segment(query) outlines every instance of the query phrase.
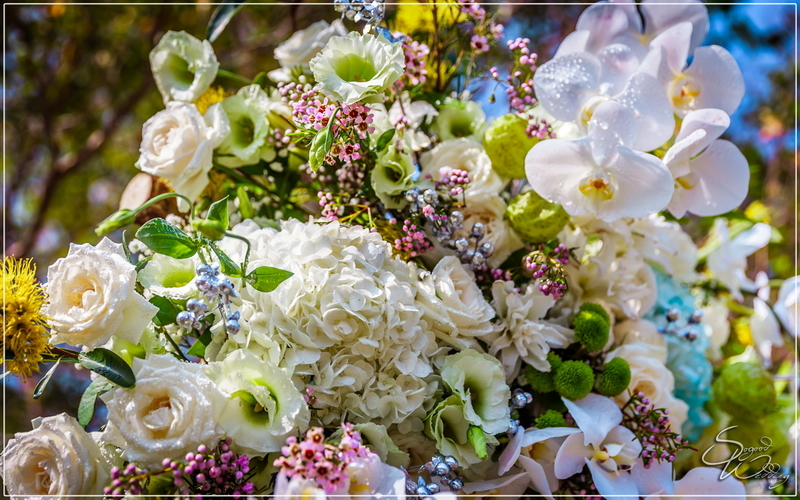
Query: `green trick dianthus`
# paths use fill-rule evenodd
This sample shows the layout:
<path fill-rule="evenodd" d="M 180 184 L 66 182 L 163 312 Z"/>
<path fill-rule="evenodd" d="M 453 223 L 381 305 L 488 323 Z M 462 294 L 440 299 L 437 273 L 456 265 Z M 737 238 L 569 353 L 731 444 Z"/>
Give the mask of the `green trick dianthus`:
<path fill-rule="evenodd" d="M 565 361 L 560 367 L 556 373 L 554 379 L 555 388 L 559 395 L 570 400 L 577 400 L 581 399 L 590 393 L 594 385 L 594 374 L 590 366 L 583 362 L 579 361 Z"/>
<path fill-rule="evenodd" d="M 595 303 L 589 302 L 585 302 L 580 306 L 579 311 L 590 311 L 600 315 L 610 324 L 610 316 L 606 309 L 600 305 Z"/>
<path fill-rule="evenodd" d="M 590 352 L 594 352 L 602 350 L 609 340 L 610 328 L 609 322 L 599 313 L 589 310 L 582 310 L 575 316 L 574 325 L 575 339 L 579 342 Z"/>
<path fill-rule="evenodd" d="M 567 423 L 564 417 L 560 412 L 550 409 L 536 419 L 535 420 L 535 428 L 542 429 L 552 427 L 567 427 Z"/>
<path fill-rule="evenodd" d="M 597 389 L 600 394 L 610 397 L 616 396 L 622 393 L 628 386 L 631 380 L 631 371 L 629 363 L 624 358 L 614 358 L 605 364 L 603 372 L 599 374 L 597 382 Z"/>
<path fill-rule="evenodd" d="M 530 365 L 526 366 L 525 372 L 526 378 L 532 389 L 541 393 L 546 393 L 555 391 L 555 386 L 553 380 L 554 375 L 562 363 L 561 358 L 556 354 L 550 351 L 547 355 L 547 359 L 552 369 L 548 372 L 542 372 L 537 370 Z"/>

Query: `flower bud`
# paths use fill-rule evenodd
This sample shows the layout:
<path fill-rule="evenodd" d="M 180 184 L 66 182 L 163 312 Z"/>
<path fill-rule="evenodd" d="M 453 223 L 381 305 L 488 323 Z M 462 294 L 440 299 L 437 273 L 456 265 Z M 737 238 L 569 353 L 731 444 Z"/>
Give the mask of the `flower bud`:
<path fill-rule="evenodd" d="M 627 388 L 631 380 L 631 371 L 629 363 L 624 358 L 614 358 L 606 363 L 603 371 L 598 377 L 597 389 L 600 394 L 605 396 L 612 397 L 619 395 Z"/>
<path fill-rule="evenodd" d="M 103 236 L 134 222 L 136 214 L 135 211 L 127 209 L 121 209 L 111 215 L 107 218 L 100 222 L 95 230 L 96 236 Z"/>
<path fill-rule="evenodd" d="M 757 420 L 773 412 L 776 408 L 776 401 L 777 397 L 772 378 L 769 373 L 756 363 L 743 363 L 728 364 L 722 371 L 719 377 L 713 384 L 713 390 L 716 401 L 721 409 L 731 415 L 752 421 Z"/>
<path fill-rule="evenodd" d="M 579 361 L 566 361 L 561 366 L 556 373 L 554 379 L 555 388 L 559 395 L 570 400 L 577 400 L 581 399 L 590 393 L 594 385 L 594 374 L 590 366 L 583 362 Z"/>
<path fill-rule="evenodd" d="M 226 227 L 221 221 L 206 219 L 198 219 L 192 221 L 192 227 L 206 237 L 212 240 L 221 240 L 226 231 Z"/>
<path fill-rule="evenodd" d="M 540 141 L 535 138 L 529 138 L 526 132 L 527 126 L 526 120 L 515 114 L 507 114 L 495 120 L 485 133 L 484 140 L 484 147 L 491 160 L 494 170 L 503 177 L 514 179 L 525 179 L 525 158 L 529 150 Z"/>
<path fill-rule="evenodd" d="M 519 195 L 510 201 L 505 213 L 505 217 L 516 233 L 523 239 L 532 244 L 545 243 L 555 237 L 563 228 L 569 220 L 569 216 L 560 205 L 546 201 L 533 190 L 529 190 Z"/>

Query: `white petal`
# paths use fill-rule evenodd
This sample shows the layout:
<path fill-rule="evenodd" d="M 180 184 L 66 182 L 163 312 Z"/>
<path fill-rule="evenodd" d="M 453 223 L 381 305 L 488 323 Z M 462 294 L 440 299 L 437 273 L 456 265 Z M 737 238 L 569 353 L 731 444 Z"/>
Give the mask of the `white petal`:
<path fill-rule="evenodd" d="M 753 298 L 754 313 L 750 318 L 750 327 L 754 343 L 763 360 L 765 360 L 768 367 L 771 366 L 772 345 L 782 345 L 782 341 L 780 327 L 776 318 L 772 311 L 765 301 L 757 297 Z"/>
<path fill-rule="evenodd" d="M 588 52 L 587 47 L 592 33 L 588 30 L 576 30 L 565 37 L 559 46 L 552 59 L 555 59 L 570 54 L 580 52 Z"/>
<path fill-rule="evenodd" d="M 671 199 L 674 191 L 674 183 L 668 168 L 661 160 L 652 155 L 635 151 L 623 146 L 617 146 L 618 155 L 615 160 L 606 167 L 608 171 L 616 183 L 617 190 L 612 198 L 601 204 L 597 211 L 598 218 L 610 222 L 621 217 L 644 217 L 657 212 L 665 208 Z"/>
<path fill-rule="evenodd" d="M 770 241 L 772 234 L 772 229 L 770 225 L 763 223 L 758 223 L 751 228 L 736 235 L 731 242 L 731 253 L 733 259 L 742 259 L 748 256 L 767 245 Z"/>
<path fill-rule="evenodd" d="M 679 132 L 676 138 L 676 143 L 682 140 L 696 130 L 702 129 L 707 132 L 707 140 L 706 145 L 700 147 L 698 151 L 704 149 L 707 144 L 714 140 L 719 138 L 730 125 L 730 118 L 727 113 L 719 109 L 711 108 L 706 108 L 689 112 L 684 118 Z"/>
<path fill-rule="evenodd" d="M 588 7 L 580 16 L 576 26 L 576 30 L 588 30 L 591 34 L 588 45 L 590 53 L 610 44 L 614 38 L 626 34 L 629 30 L 629 21 L 628 16 L 624 9 L 617 5 L 602 2 L 598 2 Z"/>
<path fill-rule="evenodd" d="M 708 134 L 706 130 L 699 129 L 680 140 L 676 140 L 675 144 L 668 150 L 663 159 L 664 162 L 668 167 L 675 178 L 691 173 L 690 160 L 704 149 L 711 142 L 707 140 Z"/>
<path fill-rule="evenodd" d="M 633 49 L 629 46 L 621 43 L 615 43 L 606 46 L 598 52 L 597 56 L 601 63 L 602 71 L 600 79 L 602 83 L 600 89 L 601 93 L 611 95 L 617 94 L 623 90 L 628 79 L 638 68 L 640 61 Z"/>
<path fill-rule="evenodd" d="M 554 470 L 555 476 L 559 479 L 566 479 L 580 472 L 584 468 L 586 458 L 593 456 L 592 448 L 584 445 L 582 432 L 568 436 L 559 449 L 554 462 Z"/>
<path fill-rule="evenodd" d="M 516 481 L 526 481 L 528 474 L 525 472 L 519 472 L 511 475 L 502 477 L 487 481 L 468 482 L 464 484 L 463 491 L 468 494 L 478 492 L 496 489 L 510 484 Z M 436 494 L 436 499 L 439 500 L 439 496 L 443 494 L 441 493 Z M 513 470 L 517 471 L 520 469 L 515 469 Z"/>
<path fill-rule="evenodd" d="M 643 496 L 658 494 L 664 494 L 671 495 L 673 490 L 673 468 L 672 463 L 665 461 L 652 461 L 649 469 L 645 469 L 642 459 L 638 459 L 636 465 L 632 468 L 631 473 L 636 483 L 639 494 Z"/>
<path fill-rule="evenodd" d="M 733 113 L 738 107 L 744 95 L 745 89 L 742 73 L 736 61 L 728 51 L 720 46 L 713 45 L 699 48 L 695 51 L 693 61 L 684 73 L 688 76 L 693 77 L 701 89 L 699 94 L 695 99 L 694 107 L 698 109 L 705 108 L 718 108 L 729 114 Z"/>
<path fill-rule="evenodd" d="M 552 491 L 547 476 L 543 467 L 531 458 L 523 456 L 519 459 L 520 465 L 527 471 L 532 487 L 544 497 L 552 499 Z"/>
<path fill-rule="evenodd" d="M 795 276 L 784 281 L 781 285 L 776 303 L 774 307 L 775 314 L 780 320 L 784 326 L 793 336 L 797 336 L 798 328 L 798 306 L 800 303 L 800 276 Z"/>
<path fill-rule="evenodd" d="M 585 138 L 576 140 L 566 140 L 554 139 L 542 141 L 535 145 L 528 153 L 526 157 L 526 174 L 529 182 L 534 190 L 541 196 L 550 201 L 561 204 L 567 212 L 573 215 L 578 215 L 586 212 L 583 197 L 579 190 L 579 182 L 594 171 L 595 167 L 591 152 L 591 138 Z"/>
<path fill-rule="evenodd" d="M 687 210 L 692 213 L 702 216 L 711 216 L 723 214 L 739 206 L 747 195 L 750 174 L 747 160 L 733 143 L 723 140 L 715 140 L 709 147 L 693 160 L 689 161 L 691 170 L 697 178 L 697 184 L 686 192 Z M 680 186 L 675 191 L 682 190 Z"/>
<path fill-rule="evenodd" d="M 703 498 L 703 495 L 713 495 L 726 498 L 726 500 L 736 500 L 745 498 L 746 491 L 744 485 L 731 475 L 720 481 L 720 475 L 724 472 L 719 469 L 706 467 L 698 467 L 691 470 L 680 480 L 675 483 L 674 495 L 684 495 L 693 500 Z"/>
<path fill-rule="evenodd" d="M 539 68 L 534 75 L 534 84 L 536 95 L 542 107 L 557 119 L 567 121 L 575 121 L 584 103 L 591 97 L 598 94 L 600 83 L 601 65 L 599 60 L 594 55 L 584 52 L 570 54 L 550 60 Z"/>
<path fill-rule="evenodd" d="M 636 73 L 630 79 L 624 91 L 616 96 L 615 100 L 629 108 L 632 112 L 636 121 L 636 127 L 638 132 L 636 140 L 631 147 L 639 151 L 648 151 L 655 150 L 672 137 L 674 131 L 675 123 L 671 103 L 665 90 L 655 77 L 644 73 Z"/>
<path fill-rule="evenodd" d="M 635 480 L 630 473 L 624 472 L 619 475 L 607 472 L 600 468 L 595 461 L 586 459 L 586 462 L 592 475 L 593 480 L 598 492 L 607 500 L 615 500 L 639 496 Z"/>
<path fill-rule="evenodd" d="M 499 466 L 498 472 L 502 475 L 506 473 L 516 462 L 519 456 L 523 438 L 525 431 L 522 426 L 520 426 L 505 448 L 498 460 Z"/>
<path fill-rule="evenodd" d="M 616 146 L 621 145 L 630 146 L 634 141 L 637 134 L 633 115 L 628 108 L 614 101 L 606 101 L 596 107 L 588 126 L 588 134 L 592 139 L 592 155 L 597 165 L 602 166 L 608 164 L 617 153 Z"/>
<path fill-rule="evenodd" d="M 665 62 L 670 71 L 673 75 L 681 73 L 686 66 L 690 51 L 690 43 L 692 28 L 691 22 L 682 22 L 671 27 L 663 32 L 653 39 L 650 45 L 651 50 L 657 47 L 662 47 L 665 52 Z"/>
<path fill-rule="evenodd" d="M 592 443 L 599 446 L 610 431 L 618 426 L 622 420 L 622 414 L 616 403 L 609 398 L 591 393 L 578 401 L 571 401 L 565 398 L 562 399 L 579 428 L 584 432 L 584 445 Z"/>
<path fill-rule="evenodd" d="M 521 441 L 521 447 L 527 447 L 540 442 L 555 438 L 562 437 L 581 432 L 579 428 L 565 427 L 551 427 L 553 428 L 537 429 L 530 429 L 526 431 L 524 436 Z"/>
<path fill-rule="evenodd" d="M 662 4 L 657 0 L 643 0 L 640 7 L 645 20 L 646 31 L 649 36 L 655 36 L 675 25 L 682 22 L 691 22 L 693 27 L 692 31 L 690 51 L 701 45 L 709 30 L 709 21 L 707 9 L 701 2 L 694 0 L 689 0 L 679 6 L 674 3 Z"/>

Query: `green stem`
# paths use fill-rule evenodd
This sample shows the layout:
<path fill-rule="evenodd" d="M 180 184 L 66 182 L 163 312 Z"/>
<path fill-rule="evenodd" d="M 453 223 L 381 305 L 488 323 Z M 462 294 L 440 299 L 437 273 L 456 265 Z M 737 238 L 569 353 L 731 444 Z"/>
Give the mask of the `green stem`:
<path fill-rule="evenodd" d="M 246 287 L 246 282 L 247 268 L 249 261 L 249 257 L 251 249 L 251 244 L 248 239 L 242 236 L 229 232 L 225 232 L 225 236 L 237 239 L 243 241 L 247 246 L 242 268 L 243 287 Z"/>
<path fill-rule="evenodd" d="M 215 162 L 214 164 L 214 168 L 227 175 L 239 181 L 257 188 L 264 190 L 268 190 L 267 188 L 254 180 L 254 179 L 246 177 L 245 175 L 235 170 L 228 167 L 223 166 Z"/>
<path fill-rule="evenodd" d="M 160 331 L 168 340 L 175 350 L 175 354 L 176 354 L 184 361 L 188 362 L 190 361 L 184 354 L 174 340 L 164 328 L 161 328 Z"/>
<path fill-rule="evenodd" d="M 242 76 L 232 72 L 222 69 L 218 69 L 217 74 L 218 77 L 225 77 L 234 80 L 238 81 L 247 85 L 252 84 L 252 80 L 246 78 Z"/>

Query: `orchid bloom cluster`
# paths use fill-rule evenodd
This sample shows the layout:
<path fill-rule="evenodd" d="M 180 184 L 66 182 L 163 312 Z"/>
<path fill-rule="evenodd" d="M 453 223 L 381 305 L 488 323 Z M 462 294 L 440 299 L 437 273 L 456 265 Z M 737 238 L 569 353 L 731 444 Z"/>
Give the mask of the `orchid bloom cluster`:
<path fill-rule="evenodd" d="M 728 477 L 707 463 L 724 464 L 717 438 L 753 448 L 767 435 L 773 445 L 763 452 L 776 467 L 770 485 L 797 473 L 785 429 L 792 420 L 789 343 L 797 334 L 798 278 L 781 281 L 748 270 L 748 258 L 767 253 L 774 229 L 741 205 L 747 195 L 748 163 L 734 144 L 722 138 L 745 92 L 741 71 L 726 48 L 702 45 L 710 24 L 707 9 L 700 2 L 631 4 L 600 2 L 587 8 L 549 61 L 534 36 L 503 40 L 502 9 L 472 1 L 392 6 L 391 16 L 382 0 L 341 0 L 325 19 L 292 34 L 273 52 L 280 69 L 246 78 L 222 69 L 210 41 L 168 31 L 150 54 L 151 68 L 166 107 L 144 123 L 138 168 L 170 189 L 136 208 L 122 208 L 98 225 L 99 244 L 76 244 L 47 270 L 46 285 L 38 284 L 28 262 L 4 261 L 9 372 L 26 378 L 43 363 L 80 365 L 93 372 L 76 415 L 47 416 L 10 440 L 0 459 L 11 496 L 257 495 L 284 498 L 419 498 L 503 495 L 507 497 L 585 495 L 595 498 L 702 496 L 710 492 L 734 499 L 765 483 L 747 463 Z M 478 97 L 483 86 L 502 85 L 510 102 L 502 117 Z M 148 218 L 149 208 L 172 198 L 178 209 L 163 218 Z M 142 222 L 125 248 L 122 229 Z M 506 56 L 508 77 L 489 61 Z M 108 412 L 93 412 L 98 397 Z"/>

